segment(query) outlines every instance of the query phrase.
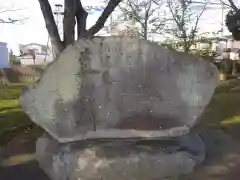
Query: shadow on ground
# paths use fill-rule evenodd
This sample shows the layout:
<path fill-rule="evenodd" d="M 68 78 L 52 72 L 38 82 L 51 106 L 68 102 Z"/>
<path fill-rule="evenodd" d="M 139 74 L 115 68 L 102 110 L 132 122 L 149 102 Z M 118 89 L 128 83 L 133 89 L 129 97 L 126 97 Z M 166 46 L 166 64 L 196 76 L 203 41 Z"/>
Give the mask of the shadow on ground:
<path fill-rule="evenodd" d="M 50 180 L 46 174 L 40 169 L 39 168 L 37 162 L 33 161 L 25 164 L 8 167 L 0 167 L 0 179 L 3 180 L 33 180 L 31 179 L 38 180 Z"/>
<path fill-rule="evenodd" d="M 200 133 L 200 136 L 203 140 L 205 144 L 206 148 L 206 156 L 205 160 L 202 164 L 198 166 L 194 172 L 188 176 L 181 179 L 182 180 L 239 180 L 240 174 L 240 146 L 239 142 L 235 141 L 232 137 L 226 134 L 221 130 L 205 130 Z"/>

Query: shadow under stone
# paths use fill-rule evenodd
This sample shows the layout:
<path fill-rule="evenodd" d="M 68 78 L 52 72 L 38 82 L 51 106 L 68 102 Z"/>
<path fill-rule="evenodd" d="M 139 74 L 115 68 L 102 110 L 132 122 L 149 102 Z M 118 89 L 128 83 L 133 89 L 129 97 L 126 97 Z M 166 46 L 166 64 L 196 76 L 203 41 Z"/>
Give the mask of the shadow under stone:
<path fill-rule="evenodd" d="M 0 167 L 0 179 L 3 180 L 32 180 L 30 179 L 39 180 L 50 180 L 50 179 L 39 167 L 37 162 L 33 161 L 28 163 L 14 166 L 8 167 Z"/>
<path fill-rule="evenodd" d="M 175 127 L 183 126 L 184 124 L 180 122 L 177 118 L 178 117 L 172 117 L 168 115 L 157 116 L 153 114 L 149 113 L 140 113 L 124 119 L 119 122 L 116 126 L 117 128 L 122 129 L 126 129 L 145 130 L 152 130 L 167 129 Z"/>

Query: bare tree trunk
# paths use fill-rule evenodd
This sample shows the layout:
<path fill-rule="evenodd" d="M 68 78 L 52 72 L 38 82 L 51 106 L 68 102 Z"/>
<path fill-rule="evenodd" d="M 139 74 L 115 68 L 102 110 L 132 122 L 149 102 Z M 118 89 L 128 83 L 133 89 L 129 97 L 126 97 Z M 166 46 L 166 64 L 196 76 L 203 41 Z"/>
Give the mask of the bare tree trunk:
<path fill-rule="evenodd" d="M 46 27 L 50 38 L 51 44 L 53 48 L 55 54 L 58 55 L 64 48 L 63 43 L 61 41 L 56 24 L 54 18 L 51 7 L 48 1 L 49 0 L 38 0 L 39 2 L 42 13 L 45 20 Z"/>
<path fill-rule="evenodd" d="M 148 13 L 150 8 L 147 9 L 149 10 L 146 9 L 146 5 L 145 8 L 145 12 L 144 23 L 143 32 L 143 36 L 144 40 L 147 40 L 147 36 L 148 26 Z M 148 6 L 150 7 L 150 5 Z"/>
<path fill-rule="evenodd" d="M 147 33 L 148 29 L 148 24 L 147 19 L 145 19 L 144 32 L 144 39 L 147 40 L 148 36 L 148 31 Z"/>
<path fill-rule="evenodd" d="M 189 53 L 190 49 L 189 46 L 184 46 L 184 51 L 185 53 Z"/>
<path fill-rule="evenodd" d="M 65 0 L 64 18 L 63 22 L 64 36 L 64 43 L 61 41 L 56 24 L 54 18 L 51 7 L 48 0 L 38 0 L 40 5 L 41 9 L 45 22 L 46 26 L 53 48 L 53 50 L 56 56 L 68 45 L 73 43 L 75 40 L 75 30 L 74 32 L 76 22 L 77 20 L 77 25 L 78 29 L 77 31 L 78 35 L 78 39 L 81 37 L 86 36 L 91 37 L 99 31 L 104 25 L 104 24 L 117 5 L 122 1 L 120 0 L 110 0 L 107 6 L 97 21 L 95 25 L 94 25 L 88 30 L 86 30 L 86 27 L 87 13 L 82 6 L 81 1 L 82 0 Z"/>
<path fill-rule="evenodd" d="M 237 70 L 236 69 L 236 64 L 237 64 L 235 60 L 232 61 L 232 67 L 233 65 L 232 70 L 232 75 L 236 75 Z"/>
<path fill-rule="evenodd" d="M 189 52 L 190 48 L 189 43 L 189 39 L 188 41 L 187 36 L 185 30 L 183 30 L 184 38 L 184 52 L 187 53 Z"/>
<path fill-rule="evenodd" d="M 148 27 L 149 13 L 152 5 L 152 1 L 148 1 L 150 2 L 146 4 L 145 7 L 145 11 L 144 26 L 144 39 L 147 40 L 148 38 Z"/>
<path fill-rule="evenodd" d="M 64 3 L 64 12 L 63 27 L 64 41 L 64 45 L 65 47 L 74 42 L 75 38 L 74 39 L 75 31 L 75 23 L 76 23 L 75 19 L 76 5 L 76 1 L 74 0 L 65 0 Z"/>
<path fill-rule="evenodd" d="M 77 27 L 77 31 L 78 39 L 86 35 L 86 25 L 88 13 L 86 12 L 82 6 L 81 2 L 79 1 L 81 0 L 75 0 L 77 1 L 76 4 L 76 13 Z"/>
<path fill-rule="evenodd" d="M 114 10 L 115 8 L 122 0 L 110 0 L 107 6 L 104 10 L 103 12 L 97 21 L 95 25 L 94 25 L 89 29 L 87 33 L 90 37 L 97 33 L 101 28 L 103 28 L 104 25 L 107 19 Z"/>

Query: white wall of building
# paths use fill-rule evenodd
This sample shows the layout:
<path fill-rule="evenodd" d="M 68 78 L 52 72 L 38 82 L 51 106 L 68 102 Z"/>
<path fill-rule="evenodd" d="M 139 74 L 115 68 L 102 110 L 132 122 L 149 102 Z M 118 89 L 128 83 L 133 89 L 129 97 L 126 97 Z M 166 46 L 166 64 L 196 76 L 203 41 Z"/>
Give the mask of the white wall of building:
<path fill-rule="evenodd" d="M 1 42 L 0 43 L 0 68 L 8 68 L 10 66 L 9 57 L 9 51 L 7 45 L 7 43 Z"/>
<path fill-rule="evenodd" d="M 227 48 L 234 49 L 240 49 L 240 41 L 230 40 L 227 42 Z"/>
<path fill-rule="evenodd" d="M 29 53 L 29 49 L 34 49 L 36 53 L 41 53 L 42 49 L 41 46 L 33 44 L 29 44 L 31 45 L 28 45 L 24 47 L 21 49 L 23 53 Z"/>
<path fill-rule="evenodd" d="M 28 55 L 27 56 L 19 57 L 19 59 L 22 65 L 26 66 L 29 65 L 44 65 L 49 63 L 53 61 L 53 56 L 49 55 L 45 56 L 47 55 L 36 55 L 36 58 L 35 63 L 32 56 Z"/>
<path fill-rule="evenodd" d="M 41 54 L 45 54 L 46 52 L 46 51 L 43 50 L 44 46 L 43 48 L 43 45 L 31 43 L 31 44 L 24 45 L 20 45 L 20 51 L 24 54 L 29 54 L 29 50 L 33 50 L 36 52 L 34 53 Z M 47 50 L 47 53 L 47 54 L 51 54 L 51 51 L 49 47 Z"/>
<path fill-rule="evenodd" d="M 222 54 L 224 50 L 227 46 L 227 42 L 225 41 L 220 41 L 217 43 L 216 44 L 214 47 L 216 48 L 212 50 L 215 50 L 217 54 Z"/>

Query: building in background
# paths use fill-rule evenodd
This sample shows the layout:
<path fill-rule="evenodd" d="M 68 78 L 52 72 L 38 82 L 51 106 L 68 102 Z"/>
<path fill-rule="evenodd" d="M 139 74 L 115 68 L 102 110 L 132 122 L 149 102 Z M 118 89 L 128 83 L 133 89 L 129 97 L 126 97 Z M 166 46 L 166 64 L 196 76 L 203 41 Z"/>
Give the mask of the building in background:
<path fill-rule="evenodd" d="M 7 43 L 3 42 L 0 42 L 0 68 L 8 68 L 10 66 L 9 57 L 9 52 L 8 48 Z"/>
<path fill-rule="evenodd" d="M 35 43 L 29 43 L 31 44 L 23 45 L 19 45 L 20 55 L 20 56 L 16 58 L 19 60 L 22 65 L 45 65 L 53 61 L 53 57 L 51 49 L 48 46 Z"/>

